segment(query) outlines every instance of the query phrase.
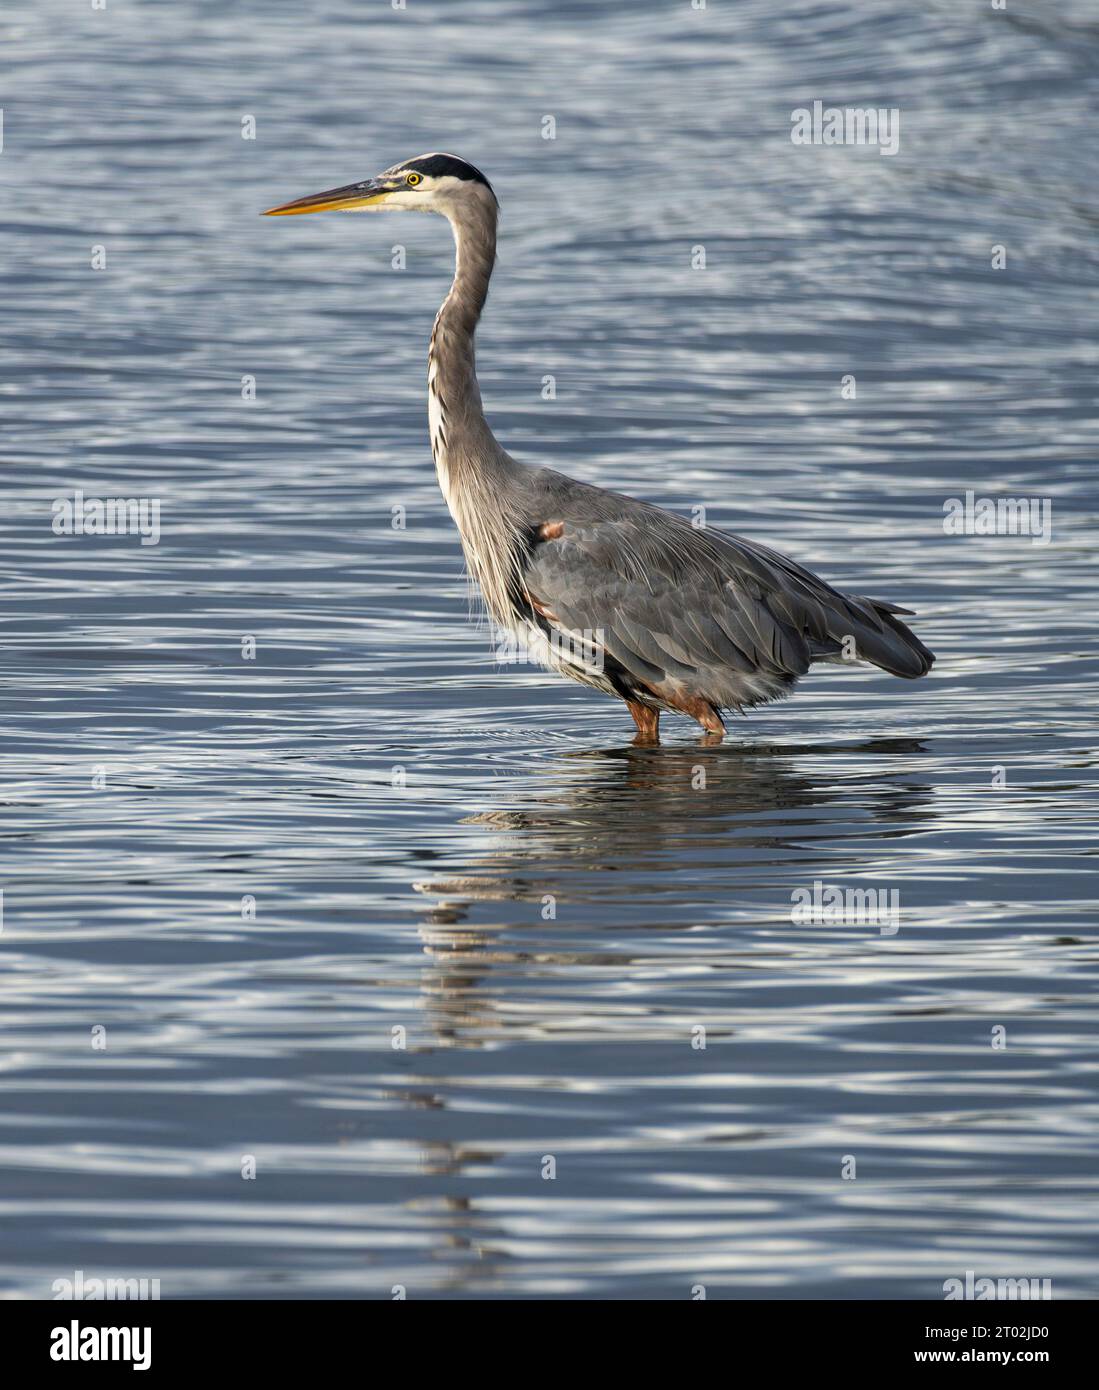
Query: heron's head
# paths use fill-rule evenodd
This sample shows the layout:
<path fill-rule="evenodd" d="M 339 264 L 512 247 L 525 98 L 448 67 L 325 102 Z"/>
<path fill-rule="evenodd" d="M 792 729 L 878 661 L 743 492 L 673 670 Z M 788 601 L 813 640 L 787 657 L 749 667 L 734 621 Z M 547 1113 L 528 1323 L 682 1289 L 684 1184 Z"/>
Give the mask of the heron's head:
<path fill-rule="evenodd" d="M 407 210 L 437 212 L 452 218 L 464 208 L 482 207 L 495 209 L 497 204 L 491 185 L 482 173 L 472 165 L 454 155 L 443 153 L 429 153 L 395 165 L 376 177 L 296 199 L 269 209 L 264 215 L 294 215 L 332 210 L 341 211 Z"/>

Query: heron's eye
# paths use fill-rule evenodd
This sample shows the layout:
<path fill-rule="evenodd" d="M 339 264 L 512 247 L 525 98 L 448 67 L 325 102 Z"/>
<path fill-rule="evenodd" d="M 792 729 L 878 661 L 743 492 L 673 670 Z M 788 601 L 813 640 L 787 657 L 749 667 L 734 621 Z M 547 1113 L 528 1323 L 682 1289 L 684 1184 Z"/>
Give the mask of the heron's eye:
<path fill-rule="evenodd" d="M 422 182 L 423 177 L 420 173 L 414 172 L 407 173 L 406 182 L 409 187 L 414 187 Z"/>

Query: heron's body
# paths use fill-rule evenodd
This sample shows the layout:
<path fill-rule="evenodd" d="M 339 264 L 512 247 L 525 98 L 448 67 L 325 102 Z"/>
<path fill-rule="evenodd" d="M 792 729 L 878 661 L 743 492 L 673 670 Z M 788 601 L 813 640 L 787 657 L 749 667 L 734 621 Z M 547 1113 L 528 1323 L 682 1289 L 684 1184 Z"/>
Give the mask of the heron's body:
<path fill-rule="evenodd" d="M 907 611 L 880 600 L 844 595 L 774 550 L 713 528 L 699 529 L 672 512 L 515 460 L 499 445 L 485 419 L 475 372 L 474 333 L 486 298 L 496 252 L 497 202 L 487 182 L 473 167 L 451 155 L 426 155 L 371 180 L 280 206 L 276 214 L 380 206 L 437 211 L 449 218 L 456 242 L 455 279 L 436 319 L 429 350 L 428 405 L 430 441 L 441 491 L 461 537 L 466 560 L 493 620 L 541 656 L 550 668 L 627 702 L 642 741 L 656 740 L 661 710 L 685 712 L 716 738 L 724 732 L 720 710 L 738 710 L 784 696 L 815 661 L 863 660 L 908 679 L 926 674 L 934 657 L 895 615 Z"/>

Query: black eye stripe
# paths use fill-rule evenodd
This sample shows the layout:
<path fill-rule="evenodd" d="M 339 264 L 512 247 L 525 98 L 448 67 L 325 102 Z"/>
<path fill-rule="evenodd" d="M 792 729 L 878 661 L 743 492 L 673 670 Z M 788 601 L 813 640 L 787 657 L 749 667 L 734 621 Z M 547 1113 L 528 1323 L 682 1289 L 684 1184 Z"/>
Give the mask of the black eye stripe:
<path fill-rule="evenodd" d="M 411 161 L 407 167 L 428 176 L 437 177 L 444 177 L 448 176 L 481 183 L 491 191 L 491 186 L 483 174 L 473 166 L 457 157 L 446 154 L 437 154 L 429 156 L 423 156 Z"/>

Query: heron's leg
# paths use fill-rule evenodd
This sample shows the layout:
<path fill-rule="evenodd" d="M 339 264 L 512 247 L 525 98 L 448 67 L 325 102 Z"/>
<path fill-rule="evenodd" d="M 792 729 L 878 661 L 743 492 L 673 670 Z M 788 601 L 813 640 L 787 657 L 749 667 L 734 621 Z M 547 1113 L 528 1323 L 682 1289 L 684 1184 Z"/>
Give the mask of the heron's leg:
<path fill-rule="evenodd" d="M 637 728 L 637 733 L 634 740 L 635 745 L 659 744 L 659 711 L 637 701 L 625 700 L 628 708 Z"/>
<path fill-rule="evenodd" d="M 708 745 L 719 743 L 723 740 L 726 730 L 723 722 L 716 710 L 706 702 L 701 701 L 701 709 L 691 711 L 692 716 L 696 719 L 705 731 L 703 742 Z"/>
<path fill-rule="evenodd" d="M 700 701 L 692 701 L 692 709 L 687 710 L 692 718 L 697 720 L 707 732 L 703 734 L 702 742 L 708 747 L 712 744 L 720 744 L 721 739 L 725 737 L 725 727 L 720 715 L 709 702 L 700 699 Z"/>
<path fill-rule="evenodd" d="M 715 707 L 707 700 L 700 696 L 693 696 L 660 687 L 650 687 L 657 696 L 673 708 L 696 720 L 706 732 L 706 743 L 716 743 L 722 740 L 726 732 L 725 727 Z"/>

